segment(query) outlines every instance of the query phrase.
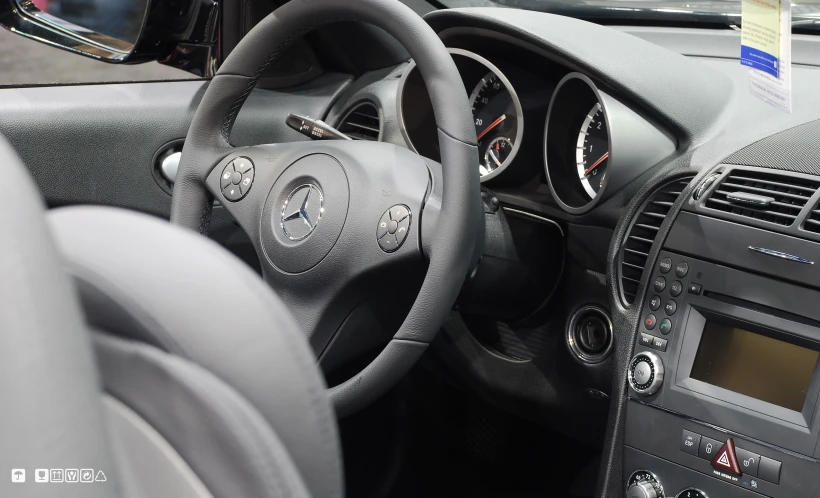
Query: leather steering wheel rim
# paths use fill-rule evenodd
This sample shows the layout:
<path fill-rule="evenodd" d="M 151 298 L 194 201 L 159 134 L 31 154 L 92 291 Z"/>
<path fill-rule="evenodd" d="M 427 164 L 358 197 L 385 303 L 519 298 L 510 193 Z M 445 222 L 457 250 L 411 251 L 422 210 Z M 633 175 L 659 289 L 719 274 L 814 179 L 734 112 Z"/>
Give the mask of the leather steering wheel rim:
<path fill-rule="evenodd" d="M 378 357 L 357 375 L 329 391 L 339 417 L 359 410 L 386 392 L 408 372 L 434 338 L 451 309 L 474 259 L 475 249 L 483 237 L 483 210 L 481 206 L 476 137 L 471 111 L 460 75 L 448 51 L 433 30 L 412 10 L 396 0 L 292 0 L 265 18 L 247 34 L 230 54 L 210 83 L 195 114 L 185 142 L 172 201 L 171 222 L 207 234 L 213 199 L 209 192 L 208 178 L 219 163 L 235 150 L 229 142 L 230 132 L 240 108 L 261 76 L 293 42 L 320 25 L 341 21 L 363 21 L 381 28 L 396 38 L 413 57 L 430 95 L 437 125 L 442 160 L 441 185 L 441 206 L 433 234 L 424 241 L 424 254 L 429 263 L 427 273 L 416 300 L 401 327 Z M 347 147 L 358 147 L 364 155 L 378 144 L 357 142 Z M 308 153 L 313 142 L 300 142 Z"/>

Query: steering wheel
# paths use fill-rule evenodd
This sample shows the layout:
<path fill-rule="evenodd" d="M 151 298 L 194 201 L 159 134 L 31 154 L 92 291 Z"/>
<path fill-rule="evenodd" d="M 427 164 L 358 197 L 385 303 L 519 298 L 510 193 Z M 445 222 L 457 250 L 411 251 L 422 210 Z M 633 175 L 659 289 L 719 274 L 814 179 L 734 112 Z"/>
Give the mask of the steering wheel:
<path fill-rule="evenodd" d="M 214 196 L 249 235 L 259 256 L 265 281 L 279 294 L 308 337 L 317 354 L 330 344 L 340 325 L 369 291 L 392 292 L 403 283 L 389 276 L 396 265 L 427 261 L 427 272 L 416 299 L 402 325 L 381 353 L 358 374 L 329 391 L 339 417 L 358 411 L 386 392 L 408 372 L 435 336 L 452 307 L 483 239 L 483 210 L 480 199 L 476 136 L 466 92 L 453 60 L 436 34 L 416 13 L 396 0 L 292 0 L 265 18 L 246 35 L 226 59 L 205 92 L 191 124 L 182 154 L 172 200 L 171 222 L 207 234 Z M 240 147 L 230 146 L 230 133 L 238 112 L 260 77 L 294 41 L 322 24 L 353 19 L 378 26 L 396 38 L 412 55 L 428 90 L 433 105 L 442 160 L 441 165 L 393 144 L 361 141 L 299 142 Z"/>

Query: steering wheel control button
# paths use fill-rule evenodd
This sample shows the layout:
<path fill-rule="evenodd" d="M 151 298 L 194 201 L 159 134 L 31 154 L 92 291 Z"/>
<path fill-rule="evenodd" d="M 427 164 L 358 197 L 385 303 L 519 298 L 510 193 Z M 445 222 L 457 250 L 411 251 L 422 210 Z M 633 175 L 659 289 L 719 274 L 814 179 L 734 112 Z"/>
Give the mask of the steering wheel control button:
<path fill-rule="evenodd" d="M 230 185 L 223 189 L 222 193 L 225 199 L 234 202 L 239 201 L 243 196 L 243 195 L 238 185 Z"/>
<path fill-rule="evenodd" d="M 654 311 L 658 310 L 661 304 L 661 300 L 660 296 L 656 295 L 651 298 L 649 302 L 649 306 L 650 310 Z"/>
<path fill-rule="evenodd" d="M 666 285 L 666 280 L 663 276 L 658 276 L 655 280 L 653 284 L 653 287 L 656 292 L 661 292 L 665 289 Z"/>
<path fill-rule="evenodd" d="M 664 335 L 668 335 L 672 328 L 672 323 L 668 318 L 664 318 L 660 323 L 659 326 L 659 331 Z"/>
<path fill-rule="evenodd" d="M 220 188 L 223 190 L 232 184 L 232 179 L 235 172 L 232 164 L 228 164 L 223 170 L 220 179 Z"/>
<path fill-rule="evenodd" d="M 380 239 L 386 235 L 389 231 L 389 226 L 391 221 L 389 215 L 391 214 L 387 210 L 380 219 L 377 231 L 377 239 Z"/>
<path fill-rule="evenodd" d="M 675 274 L 678 278 L 682 278 L 686 276 L 688 273 L 689 267 L 687 263 L 685 262 L 681 262 L 676 266 L 675 270 Z"/>
<path fill-rule="evenodd" d="M 249 158 L 241 157 L 234 160 L 232 164 L 236 172 L 243 174 L 252 169 L 253 169 L 253 164 Z"/>
<path fill-rule="evenodd" d="M 671 259 L 667 257 L 662 259 L 659 265 L 660 269 L 660 272 L 664 274 L 668 273 L 671 269 L 672 265 L 672 261 Z"/>
<path fill-rule="evenodd" d="M 655 328 L 657 320 L 655 315 L 653 314 L 648 314 L 644 321 L 644 326 L 645 326 L 647 330 L 652 330 Z"/>
<path fill-rule="evenodd" d="M 673 297 L 677 297 L 682 293 L 683 287 L 681 282 L 676 280 L 670 285 L 670 293 Z"/>
<path fill-rule="evenodd" d="M 684 429 L 682 433 L 681 445 L 680 446 L 680 451 L 696 456 L 698 456 L 698 451 L 700 444 L 701 438 L 702 436 L 698 434 Z"/>
<path fill-rule="evenodd" d="M 664 311 L 668 317 L 674 315 L 677 309 L 677 305 L 676 301 L 670 299 L 666 303 L 664 309 Z"/>
<path fill-rule="evenodd" d="M 243 198 L 248 192 L 253 182 L 253 164 L 248 158 L 240 157 L 227 164 L 220 175 L 220 188 L 225 199 L 230 201 L 235 202 Z"/>
<path fill-rule="evenodd" d="M 397 223 L 402 221 L 410 215 L 409 209 L 403 205 L 395 205 L 390 210 L 390 219 L 397 222 Z"/>
<path fill-rule="evenodd" d="M 239 183 L 240 188 L 244 196 L 248 191 L 249 191 L 253 183 L 254 177 L 254 170 L 250 169 L 241 175 L 241 179 Z"/>
<path fill-rule="evenodd" d="M 382 215 L 377 228 L 377 241 L 382 250 L 386 252 L 393 252 L 401 246 L 406 238 L 410 228 L 411 214 L 407 206 L 401 205 L 394 205 Z"/>

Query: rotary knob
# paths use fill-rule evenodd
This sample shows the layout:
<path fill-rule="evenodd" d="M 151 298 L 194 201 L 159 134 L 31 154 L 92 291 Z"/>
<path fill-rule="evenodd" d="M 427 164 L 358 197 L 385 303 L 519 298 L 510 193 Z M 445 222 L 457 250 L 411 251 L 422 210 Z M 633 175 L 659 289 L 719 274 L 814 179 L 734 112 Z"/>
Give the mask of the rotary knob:
<path fill-rule="evenodd" d="M 633 473 L 628 482 L 627 489 L 626 498 L 664 498 L 663 488 L 655 475 L 647 471 L 638 471 Z"/>
<path fill-rule="evenodd" d="M 655 354 L 651 352 L 642 352 L 635 355 L 629 365 L 629 369 L 628 374 L 630 386 L 639 394 L 643 396 L 650 396 L 654 394 L 659 390 L 663 383 L 664 375 L 664 368 L 662 360 Z"/>

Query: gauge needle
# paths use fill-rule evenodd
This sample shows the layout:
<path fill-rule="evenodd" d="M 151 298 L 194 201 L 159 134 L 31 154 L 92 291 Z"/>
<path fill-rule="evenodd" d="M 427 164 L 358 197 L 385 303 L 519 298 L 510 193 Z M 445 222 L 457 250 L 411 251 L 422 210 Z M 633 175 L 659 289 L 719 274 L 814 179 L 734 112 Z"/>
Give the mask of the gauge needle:
<path fill-rule="evenodd" d="M 504 114 L 498 118 L 478 135 L 477 140 L 481 140 L 481 138 L 487 134 L 487 133 L 506 119 L 506 115 Z"/>
<path fill-rule="evenodd" d="M 496 155 L 497 154 L 492 151 L 494 150 L 490 150 L 489 155 L 499 168 L 502 164 L 498 159 Z"/>
<path fill-rule="evenodd" d="M 583 176 L 585 177 L 589 175 L 592 171 L 606 159 L 609 157 L 609 153 L 607 152 L 602 156 L 590 167 L 585 171 Z"/>

